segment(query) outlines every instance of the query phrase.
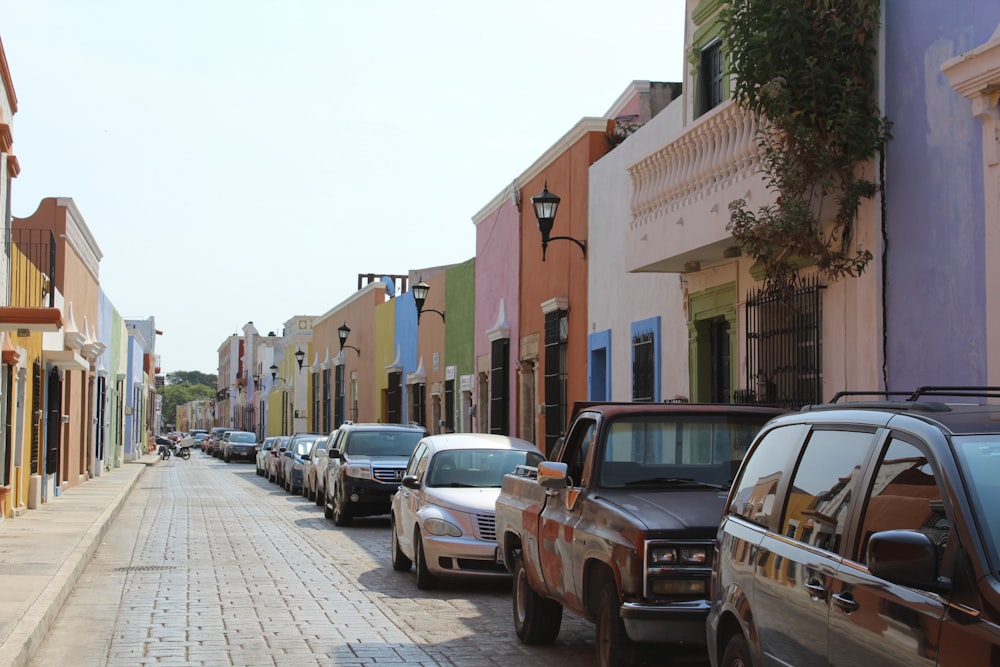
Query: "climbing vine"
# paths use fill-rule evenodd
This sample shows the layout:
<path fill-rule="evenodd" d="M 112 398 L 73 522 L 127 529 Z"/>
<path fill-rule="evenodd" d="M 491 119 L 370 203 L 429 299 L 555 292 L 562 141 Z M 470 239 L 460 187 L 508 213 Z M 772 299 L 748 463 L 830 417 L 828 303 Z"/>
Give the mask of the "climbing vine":
<path fill-rule="evenodd" d="M 865 174 L 873 170 L 872 161 L 890 139 L 890 122 L 880 114 L 875 97 L 876 55 L 880 0 L 732 0 L 720 11 L 719 22 L 734 84 L 734 101 L 756 117 L 762 168 L 767 185 L 777 195 L 775 203 L 752 211 L 744 199 L 731 202 L 728 228 L 744 255 L 755 258 L 763 268 L 765 286 L 785 291 L 797 284 L 799 267 L 814 263 L 830 280 L 862 274 L 873 255 L 852 236 L 861 203 L 877 194 L 879 185 Z"/>

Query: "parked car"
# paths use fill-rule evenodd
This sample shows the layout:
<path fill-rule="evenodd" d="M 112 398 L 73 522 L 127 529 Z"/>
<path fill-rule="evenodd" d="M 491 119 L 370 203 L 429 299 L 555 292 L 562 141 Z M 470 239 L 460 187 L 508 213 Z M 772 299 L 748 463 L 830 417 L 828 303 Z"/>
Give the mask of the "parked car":
<path fill-rule="evenodd" d="M 514 472 L 518 465 L 537 466 L 545 457 L 531 442 L 517 438 L 491 434 L 461 433 L 425 437 L 417 445 L 409 460 L 399 487 L 391 501 L 391 549 L 393 570 L 406 572 L 416 563 L 417 588 L 433 589 L 439 577 L 473 576 L 478 577 L 510 577 L 509 573 L 497 557 L 495 505 L 505 474 Z"/>
<path fill-rule="evenodd" d="M 269 436 L 264 439 L 259 447 L 255 458 L 256 466 L 256 472 L 258 476 L 267 476 L 269 463 L 268 459 L 272 456 L 271 452 L 279 441 L 282 436 Z"/>
<path fill-rule="evenodd" d="M 921 387 L 905 400 L 835 402 L 774 419 L 761 433 L 747 453 L 725 506 L 712 565 L 711 605 L 707 625 L 708 652 L 713 666 L 816 665 L 994 665 L 1000 652 L 1000 407 L 984 401 L 1000 397 L 995 388 Z"/>
<path fill-rule="evenodd" d="M 428 434 L 420 425 L 386 424 L 378 423 L 356 424 L 348 422 L 340 426 L 332 448 L 328 450 L 329 460 L 324 505 L 325 517 L 333 519 L 337 526 L 349 526 L 355 517 L 389 514 L 392 496 L 397 490 L 408 460 L 419 440 Z"/>
<path fill-rule="evenodd" d="M 228 434 L 228 438 L 224 440 L 223 444 L 222 457 L 225 462 L 229 462 L 234 459 L 255 460 L 258 446 L 256 433 L 248 431 L 233 431 Z"/>
<path fill-rule="evenodd" d="M 328 453 L 328 446 L 335 440 L 336 430 L 326 437 L 318 439 L 314 442 L 309 458 L 305 465 L 303 489 L 303 495 L 321 505 L 323 501 L 323 493 L 325 493 L 325 481 L 329 458 Z"/>
<path fill-rule="evenodd" d="M 279 436 L 279 440 L 271 451 L 271 456 L 268 460 L 268 469 L 267 476 L 270 481 L 282 486 L 282 471 L 284 460 L 284 454 L 291 436 Z"/>
<path fill-rule="evenodd" d="M 290 493 L 300 492 L 302 488 L 305 464 L 309 459 L 310 452 L 314 443 L 318 439 L 325 439 L 326 435 L 314 433 L 301 433 L 291 436 L 282 459 L 282 486 Z"/>
<path fill-rule="evenodd" d="M 193 447 L 198 449 L 204 451 L 205 447 L 205 443 L 208 437 L 209 437 L 207 432 L 198 432 L 193 435 Z"/>
<path fill-rule="evenodd" d="M 221 444 L 221 439 L 225 432 L 232 429 L 228 427 L 213 427 L 210 433 L 205 450 L 209 455 L 216 456 Z"/>

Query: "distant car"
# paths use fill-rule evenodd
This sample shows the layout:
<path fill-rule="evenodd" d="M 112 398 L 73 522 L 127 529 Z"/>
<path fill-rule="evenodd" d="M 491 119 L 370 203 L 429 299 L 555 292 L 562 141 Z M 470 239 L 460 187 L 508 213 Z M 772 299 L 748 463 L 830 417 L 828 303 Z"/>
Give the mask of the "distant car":
<path fill-rule="evenodd" d="M 546 458 L 535 445 L 523 439 L 491 434 L 462 433 L 430 436 L 420 440 L 409 460 L 399 488 L 391 500 L 392 565 L 395 571 L 407 571 L 416 563 L 418 589 L 434 588 L 439 577 L 508 577 L 509 573 L 497 559 L 495 504 L 505 474 L 513 472 L 518 465 L 536 466 Z"/>
<path fill-rule="evenodd" d="M 409 458 L 420 439 L 429 434 L 422 426 L 378 423 L 357 424 L 346 422 L 339 427 L 333 446 L 328 451 L 329 458 L 324 506 L 325 516 L 339 526 L 349 526 L 354 518 L 389 514 L 392 495 L 396 492 Z"/>
<path fill-rule="evenodd" d="M 205 443 L 208 437 L 207 432 L 198 432 L 193 435 L 193 447 L 204 451 L 205 447 Z"/>
<path fill-rule="evenodd" d="M 212 438 L 209 447 L 208 453 L 215 457 L 221 457 L 223 444 L 226 439 L 228 434 L 232 432 L 233 428 L 225 428 L 220 431 L 213 429 Z"/>
<path fill-rule="evenodd" d="M 324 434 L 306 433 L 300 433 L 292 436 L 282 457 L 282 477 L 283 487 L 290 493 L 301 492 L 303 481 L 305 463 L 309 460 L 309 456 L 315 440 L 327 438 Z"/>
<path fill-rule="evenodd" d="M 321 505 L 325 491 L 326 471 L 328 467 L 328 449 L 335 439 L 336 430 L 326 438 L 317 439 L 314 444 L 309 459 L 305 465 L 303 489 L 303 495 Z"/>
<path fill-rule="evenodd" d="M 255 432 L 245 431 L 233 431 L 228 433 L 228 437 L 224 439 L 221 454 L 224 461 L 229 462 L 234 459 L 255 460 L 257 449 L 257 438 Z"/>
<path fill-rule="evenodd" d="M 271 455 L 268 461 L 268 466 L 266 476 L 269 481 L 282 485 L 281 476 L 284 460 L 284 454 L 291 436 L 278 436 L 279 439 L 271 451 Z"/>
<path fill-rule="evenodd" d="M 256 472 L 258 476 L 267 476 L 269 463 L 268 459 L 272 456 L 272 451 L 280 440 L 282 436 L 269 436 L 264 439 L 258 449 L 256 456 Z"/>

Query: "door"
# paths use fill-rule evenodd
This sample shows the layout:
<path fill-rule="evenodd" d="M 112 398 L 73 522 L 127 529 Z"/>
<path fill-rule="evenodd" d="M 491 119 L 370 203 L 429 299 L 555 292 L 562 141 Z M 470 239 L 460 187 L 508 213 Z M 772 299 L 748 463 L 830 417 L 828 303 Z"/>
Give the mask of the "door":
<path fill-rule="evenodd" d="M 568 464 L 569 487 L 553 495 L 549 495 L 540 517 L 539 530 L 539 556 L 542 575 L 547 588 L 554 598 L 561 600 L 578 598 L 582 593 L 582 583 L 573 579 L 573 573 L 583 571 L 574 564 L 580 560 L 581 553 L 587 546 L 586 536 L 575 531 L 581 520 L 581 511 L 589 484 L 591 447 L 594 441 L 598 426 L 596 420 L 579 416 L 575 421 L 569 434 L 560 459 Z"/>
<path fill-rule="evenodd" d="M 841 562 L 845 529 L 859 475 L 874 443 L 874 433 L 817 429 L 811 433 L 785 496 L 779 532 L 767 534 L 761 542 L 759 555 L 755 567 L 754 603 L 761 648 L 767 664 L 810 665 L 826 664 L 827 628 L 833 582 Z"/>
<path fill-rule="evenodd" d="M 846 559 L 836 574 L 831 590 L 829 650 L 830 665 L 930 666 L 937 663 L 941 623 L 947 604 L 935 594 L 894 584 L 870 575 L 864 563 L 867 538 L 874 532 L 895 529 L 918 530 L 927 534 L 938 547 L 939 567 L 951 529 L 951 522 L 946 514 L 940 490 L 927 458 L 916 445 L 899 439 L 890 439 L 868 490 L 865 513 L 860 523 L 857 561 Z"/>

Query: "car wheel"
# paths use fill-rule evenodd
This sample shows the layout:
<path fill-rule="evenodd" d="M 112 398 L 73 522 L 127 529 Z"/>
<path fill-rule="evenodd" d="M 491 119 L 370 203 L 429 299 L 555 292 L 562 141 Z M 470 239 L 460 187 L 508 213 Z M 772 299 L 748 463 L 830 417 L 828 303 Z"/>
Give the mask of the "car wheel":
<path fill-rule="evenodd" d="M 226 454 L 223 458 L 224 462 L 228 463 L 231 461 L 231 457 L 227 455 Z"/>
<path fill-rule="evenodd" d="M 530 645 L 546 645 L 554 642 L 560 631 L 563 609 L 561 604 L 537 594 L 530 586 L 522 557 L 518 555 L 514 561 L 513 592 L 513 615 L 516 634 L 522 643 Z"/>
<path fill-rule="evenodd" d="M 392 564 L 393 570 L 400 572 L 406 572 L 411 569 L 412 563 L 411 559 L 402 552 L 399 544 L 395 517 L 391 517 L 391 544 Z"/>
<path fill-rule="evenodd" d="M 601 590 L 596 623 L 596 637 L 598 664 L 602 667 L 622 667 L 633 664 L 634 654 L 634 645 L 628 637 L 620 613 L 620 606 L 617 590 L 613 583 L 607 582 Z"/>
<path fill-rule="evenodd" d="M 351 525 L 353 521 L 353 517 L 349 511 L 340 500 L 340 493 L 335 489 L 334 493 L 332 497 L 333 501 L 333 520 L 335 525 L 342 527 L 347 527 Z"/>
<path fill-rule="evenodd" d="M 728 641 L 719 663 L 719 667 L 752 667 L 753 663 L 750 657 L 749 650 L 745 638 L 739 633 L 735 633 Z"/>
<path fill-rule="evenodd" d="M 415 529 L 413 538 L 414 544 L 414 557 L 417 575 L 417 588 L 423 590 L 430 590 L 435 588 L 437 584 L 437 577 L 430 572 L 427 566 L 421 535 L 419 529 Z"/>
<path fill-rule="evenodd" d="M 325 504 L 325 489 L 320 489 L 318 487 L 314 495 L 314 499 L 317 506 Z"/>
<path fill-rule="evenodd" d="M 332 501 L 324 492 L 324 499 L 323 503 L 324 511 L 324 515 L 326 519 L 333 519 L 333 514 L 331 506 Z"/>

